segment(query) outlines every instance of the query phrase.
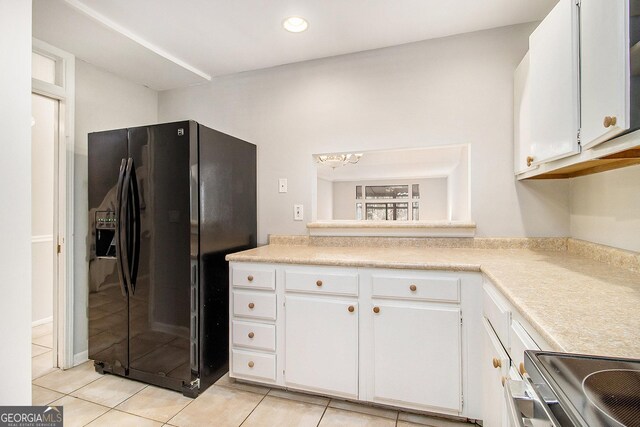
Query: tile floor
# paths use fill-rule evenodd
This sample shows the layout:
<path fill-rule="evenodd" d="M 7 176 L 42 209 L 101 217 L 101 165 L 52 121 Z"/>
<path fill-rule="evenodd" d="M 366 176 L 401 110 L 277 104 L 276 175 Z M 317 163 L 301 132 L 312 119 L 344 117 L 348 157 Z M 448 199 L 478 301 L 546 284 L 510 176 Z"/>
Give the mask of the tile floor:
<path fill-rule="evenodd" d="M 91 361 L 65 371 L 52 368 L 51 343 L 51 324 L 33 328 L 32 388 L 34 405 L 64 405 L 65 427 L 84 426 L 157 426 L 198 427 L 202 426 L 233 427 L 311 426 L 316 427 L 352 426 L 391 427 L 431 426 L 438 427 L 470 427 L 471 425 L 427 416 L 356 404 L 339 400 L 245 384 L 233 380 L 226 375 L 195 399 L 186 398 L 179 393 L 115 376 L 96 374 Z"/>

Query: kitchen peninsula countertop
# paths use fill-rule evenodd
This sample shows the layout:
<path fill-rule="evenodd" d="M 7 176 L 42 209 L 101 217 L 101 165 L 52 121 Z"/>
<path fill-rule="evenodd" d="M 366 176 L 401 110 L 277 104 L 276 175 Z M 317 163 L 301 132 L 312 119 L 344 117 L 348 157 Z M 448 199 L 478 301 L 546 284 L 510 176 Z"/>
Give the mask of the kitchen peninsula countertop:
<path fill-rule="evenodd" d="M 228 261 L 358 267 L 483 272 L 555 351 L 635 358 L 640 358 L 640 273 L 614 266 L 565 251 L 548 251 L 525 249 L 475 249 L 408 247 L 338 247 L 279 245 L 268 245 L 226 256 Z"/>

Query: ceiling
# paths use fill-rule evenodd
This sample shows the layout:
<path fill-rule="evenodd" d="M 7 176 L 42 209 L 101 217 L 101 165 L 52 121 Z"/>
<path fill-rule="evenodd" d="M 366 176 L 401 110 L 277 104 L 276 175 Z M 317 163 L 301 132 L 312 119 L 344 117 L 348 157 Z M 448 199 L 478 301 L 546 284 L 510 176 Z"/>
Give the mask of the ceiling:
<path fill-rule="evenodd" d="M 204 82 L 212 77 L 320 58 L 379 48 L 456 34 L 533 21 L 541 20 L 558 0 L 267 0 L 33 0 L 33 33 L 35 37 L 73 53 L 81 59 L 158 90 L 162 90 Z M 285 31 L 281 24 L 284 18 L 294 15 L 301 16 L 310 21 L 307 32 L 295 34 Z"/>
<path fill-rule="evenodd" d="M 317 163 L 317 174 L 318 178 L 333 182 L 346 181 L 355 181 L 430 178 L 449 176 L 461 161 L 463 157 L 468 155 L 468 147 L 464 145 L 446 146 L 393 150 L 384 150 L 364 152 L 358 163 L 333 168 L 327 165 Z M 325 154 L 343 154 L 341 153 L 321 153 Z"/>

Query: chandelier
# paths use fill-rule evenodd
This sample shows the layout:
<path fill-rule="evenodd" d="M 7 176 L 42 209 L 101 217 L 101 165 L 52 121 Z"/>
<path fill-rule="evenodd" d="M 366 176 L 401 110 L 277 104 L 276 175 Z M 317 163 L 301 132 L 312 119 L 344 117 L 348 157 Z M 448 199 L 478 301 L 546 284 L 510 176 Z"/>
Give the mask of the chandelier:
<path fill-rule="evenodd" d="M 363 155 L 361 152 L 356 154 L 340 154 L 320 155 L 316 156 L 317 162 L 325 165 L 329 166 L 334 169 L 337 167 L 349 164 L 353 164 L 357 163 Z"/>

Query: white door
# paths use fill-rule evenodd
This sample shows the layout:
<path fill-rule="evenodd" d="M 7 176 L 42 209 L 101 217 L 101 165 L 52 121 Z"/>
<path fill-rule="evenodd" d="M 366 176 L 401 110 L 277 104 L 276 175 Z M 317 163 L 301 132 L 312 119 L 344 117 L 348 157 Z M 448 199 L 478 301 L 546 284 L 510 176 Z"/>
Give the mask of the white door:
<path fill-rule="evenodd" d="M 32 211 L 32 306 L 33 344 L 38 352 L 37 364 L 44 367 L 46 358 L 48 368 L 58 366 L 56 355 L 54 325 L 54 298 L 57 275 L 57 239 L 56 214 L 57 208 L 56 191 L 58 138 L 59 104 L 58 100 L 32 93 L 32 120 L 31 159 L 32 181 L 31 189 Z"/>
<path fill-rule="evenodd" d="M 487 320 L 483 318 L 484 327 L 482 357 L 483 391 L 483 406 L 482 410 L 483 414 L 483 426 L 490 427 L 501 427 L 507 425 L 507 419 L 506 406 L 503 394 L 502 378 L 508 375 L 510 361 L 508 356 L 501 344 L 492 328 Z"/>
<path fill-rule="evenodd" d="M 461 411 L 461 318 L 459 307 L 447 307 L 395 305 L 391 302 L 378 304 L 374 303 L 373 311 L 374 345 L 374 400 L 383 403 L 402 403 L 420 407 L 439 409 L 457 412 Z"/>
<path fill-rule="evenodd" d="M 607 140 L 629 128 L 629 46 L 628 19 L 629 7 L 628 0 L 582 0 L 580 8 L 581 38 L 581 137 L 583 149 L 587 149 Z"/>
<path fill-rule="evenodd" d="M 285 383 L 291 387 L 351 398 L 358 398 L 358 302 L 344 299 L 329 299 L 286 295 L 285 303 Z"/>
<path fill-rule="evenodd" d="M 574 0 L 560 0 L 557 4 L 531 35 L 529 40 L 530 52 L 531 133 L 533 165 L 569 156 L 580 151 L 578 141 L 579 119 L 579 58 L 578 9 Z"/>

